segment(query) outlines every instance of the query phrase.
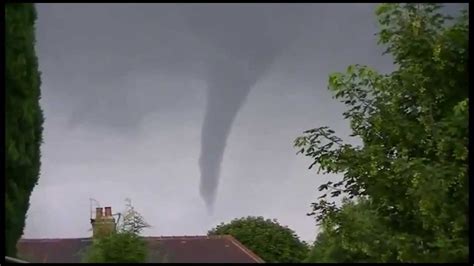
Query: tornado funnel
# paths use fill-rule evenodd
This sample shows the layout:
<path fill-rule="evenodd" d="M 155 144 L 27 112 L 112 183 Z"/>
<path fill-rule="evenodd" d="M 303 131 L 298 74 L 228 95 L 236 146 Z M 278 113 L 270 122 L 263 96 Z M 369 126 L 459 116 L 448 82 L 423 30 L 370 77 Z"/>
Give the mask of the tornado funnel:
<path fill-rule="evenodd" d="M 200 193 L 210 212 L 212 212 L 217 193 L 222 161 L 228 137 L 235 118 L 245 101 L 251 89 L 265 74 L 277 57 L 294 39 L 296 34 L 303 23 L 303 19 L 307 13 L 308 6 L 298 5 L 239 4 L 232 5 L 214 4 L 202 5 L 189 5 L 184 13 L 193 34 L 212 49 L 209 57 L 206 81 L 208 86 L 207 93 L 207 100 L 201 138 L 201 151 L 199 162 L 201 178 L 200 187 Z"/>

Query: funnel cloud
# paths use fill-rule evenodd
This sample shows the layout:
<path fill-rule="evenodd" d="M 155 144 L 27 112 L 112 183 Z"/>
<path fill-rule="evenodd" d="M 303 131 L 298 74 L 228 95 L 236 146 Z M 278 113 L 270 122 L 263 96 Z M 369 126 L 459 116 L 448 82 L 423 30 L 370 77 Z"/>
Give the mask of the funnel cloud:
<path fill-rule="evenodd" d="M 208 81 L 207 102 L 202 130 L 201 141 L 201 152 L 199 160 L 201 175 L 200 189 L 201 195 L 207 206 L 209 211 L 212 211 L 213 204 L 215 200 L 219 180 L 220 166 L 222 161 L 227 139 L 233 122 L 251 89 L 271 63 L 274 56 L 269 56 L 252 67 L 252 62 L 239 62 L 239 58 L 231 57 L 225 58 L 215 63 L 215 67 Z"/>
<path fill-rule="evenodd" d="M 218 189 L 220 170 L 227 141 L 233 123 L 238 113 L 245 101 L 252 87 L 263 77 L 277 57 L 288 47 L 297 35 L 299 29 L 303 24 L 306 13 L 304 6 L 290 5 L 269 7 L 268 5 L 215 5 L 206 7 L 206 13 L 209 14 L 209 8 L 213 8 L 212 16 L 200 16 L 198 8 L 193 9 L 194 13 L 189 16 L 189 23 L 191 30 L 197 37 L 211 45 L 215 50 L 215 59 L 210 62 L 206 78 L 207 86 L 207 101 L 201 136 L 201 151 L 199 159 L 200 173 L 200 193 L 210 213 L 212 211 Z"/>

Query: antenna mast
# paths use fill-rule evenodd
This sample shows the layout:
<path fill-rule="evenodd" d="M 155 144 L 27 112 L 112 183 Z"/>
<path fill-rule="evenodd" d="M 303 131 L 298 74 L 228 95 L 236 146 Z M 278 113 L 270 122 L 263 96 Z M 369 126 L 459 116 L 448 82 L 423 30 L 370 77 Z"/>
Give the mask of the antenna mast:
<path fill-rule="evenodd" d="M 91 221 L 93 219 L 93 215 L 94 211 L 93 208 L 93 202 L 94 202 L 96 207 L 100 207 L 100 203 L 96 200 L 92 198 L 89 198 L 90 204 L 90 217 Z"/>

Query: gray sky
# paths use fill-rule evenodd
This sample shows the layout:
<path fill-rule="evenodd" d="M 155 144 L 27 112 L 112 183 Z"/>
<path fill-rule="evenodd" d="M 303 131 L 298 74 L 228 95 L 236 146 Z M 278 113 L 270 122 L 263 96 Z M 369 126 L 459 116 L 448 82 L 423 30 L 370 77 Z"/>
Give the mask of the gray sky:
<path fill-rule="evenodd" d="M 293 139 L 306 129 L 324 125 L 330 126 L 342 137 L 349 135 L 348 123 L 342 119 L 343 106 L 333 100 L 327 88 L 328 75 L 335 71 L 343 71 L 350 64 L 368 64 L 383 72 L 391 69 L 391 58 L 382 57 L 374 35 L 377 31 L 373 4 L 62 4 L 38 4 L 37 49 L 42 77 L 42 104 L 46 118 L 42 151 L 42 166 L 40 182 L 32 194 L 24 238 L 89 237 L 89 197 L 117 211 L 124 209 L 124 198 L 131 198 L 134 205 L 152 226 L 145 235 L 191 235 L 204 234 L 218 223 L 242 216 L 255 215 L 274 218 L 295 230 L 302 239 L 312 242 L 317 231 L 313 218 L 306 216 L 312 202 L 318 195 L 317 186 L 335 176 L 319 176 L 313 171 L 307 170 L 310 160 L 295 154 Z M 207 132 L 210 151 L 215 140 L 224 145 L 213 213 L 209 215 L 200 194 L 200 164 L 202 132 Z M 219 115 L 207 131 L 202 129 L 206 111 Z M 218 127 L 227 121 L 230 125 L 228 132 Z"/>

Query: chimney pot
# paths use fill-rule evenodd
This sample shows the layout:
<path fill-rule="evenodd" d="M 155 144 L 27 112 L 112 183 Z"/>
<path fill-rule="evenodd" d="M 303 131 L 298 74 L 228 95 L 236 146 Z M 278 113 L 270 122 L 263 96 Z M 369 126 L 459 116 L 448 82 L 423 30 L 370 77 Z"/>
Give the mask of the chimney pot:
<path fill-rule="evenodd" d="M 112 215 L 112 211 L 111 207 L 105 207 L 105 217 L 111 217 Z"/>
<path fill-rule="evenodd" d="M 96 219 L 100 219 L 103 215 L 103 208 L 99 207 L 97 208 L 96 209 Z"/>

